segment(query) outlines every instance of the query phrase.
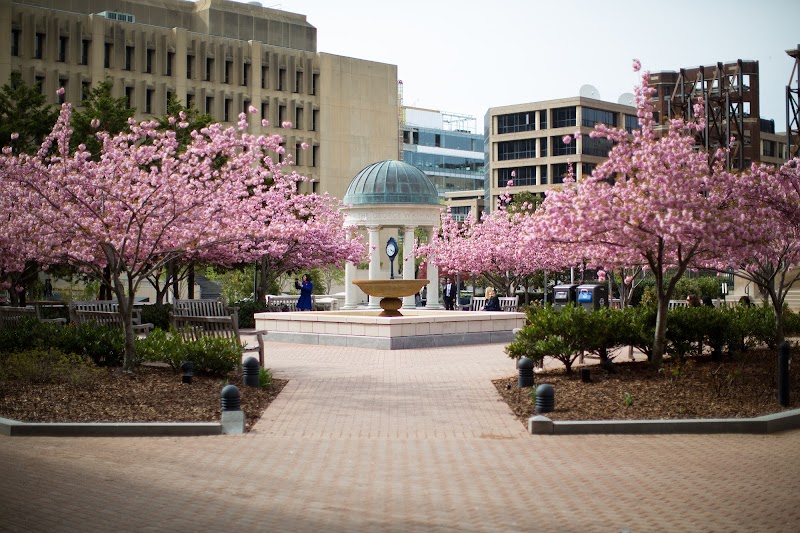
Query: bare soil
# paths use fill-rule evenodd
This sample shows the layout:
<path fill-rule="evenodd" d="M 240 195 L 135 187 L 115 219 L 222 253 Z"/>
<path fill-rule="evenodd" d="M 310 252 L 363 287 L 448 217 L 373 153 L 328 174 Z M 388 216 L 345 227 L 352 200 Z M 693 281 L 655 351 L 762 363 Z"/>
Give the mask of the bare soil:
<path fill-rule="evenodd" d="M 552 384 L 555 394 L 555 410 L 545 415 L 554 420 L 600 420 L 720 418 L 754 417 L 800 407 L 800 372 L 795 369 L 790 378 L 790 405 L 784 409 L 777 402 L 777 356 L 774 351 L 759 349 L 724 358 L 719 362 L 713 362 L 709 356 L 691 357 L 684 360 L 667 360 L 661 370 L 655 370 L 646 362 L 619 362 L 615 364 L 616 373 L 609 372 L 596 365 L 588 366 L 591 380 L 587 383 L 582 382 L 579 369 L 569 376 L 563 369 L 535 373 L 535 386 L 531 388 L 518 388 L 518 375 L 493 381 L 498 391 L 517 417 L 526 425 L 528 418 L 535 415 L 535 387 L 545 383 Z"/>
<path fill-rule="evenodd" d="M 101 377 L 92 385 L 82 388 L 61 384 L 40 384 L 0 381 L 0 417 L 27 422 L 218 422 L 221 417 L 221 389 L 230 382 L 240 388 L 241 395 L 241 409 L 245 413 L 247 430 L 252 428 L 266 408 L 278 395 L 289 380 L 273 379 L 269 388 L 243 387 L 240 373 L 233 374 L 226 379 L 194 375 L 191 384 L 182 384 L 182 372 L 163 366 L 142 366 L 130 375 L 117 368 L 104 369 Z"/>

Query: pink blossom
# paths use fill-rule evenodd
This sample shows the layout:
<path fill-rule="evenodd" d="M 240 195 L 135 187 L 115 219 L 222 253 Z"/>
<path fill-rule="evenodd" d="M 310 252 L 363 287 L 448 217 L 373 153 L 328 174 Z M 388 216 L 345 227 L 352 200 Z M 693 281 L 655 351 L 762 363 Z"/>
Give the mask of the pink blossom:
<path fill-rule="evenodd" d="M 65 89 L 62 85 L 62 87 L 59 87 L 56 92 L 58 96 L 63 96 L 65 93 Z"/>
<path fill-rule="evenodd" d="M 19 138 L 19 133 L 15 132 L 11 134 L 10 138 L 13 140 L 15 140 Z"/>
<path fill-rule="evenodd" d="M 288 121 L 284 121 L 283 123 L 282 121 L 282 127 L 285 128 L 292 128 L 292 122 Z"/>
<path fill-rule="evenodd" d="M 563 143 L 568 145 L 571 144 L 573 139 L 572 138 L 570 135 L 564 135 L 562 139 L 562 141 Z"/>
<path fill-rule="evenodd" d="M 93 129 L 97 129 L 100 125 L 100 120 L 96 118 L 95 118 L 91 120 L 90 124 Z"/>
<path fill-rule="evenodd" d="M 301 143 L 301 147 L 304 151 L 305 150 L 308 148 L 308 144 L 304 142 Z"/>
<path fill-rule="evenodd" d="M 633 276 L 626 276 L 624 281 L 625 285 L 629 285 L 633 282 L 634 278 Z"/>
<path fill-rule="evenodd" d="M 258 112 L 258 109 L 254 106 L 250 105 L 248 109 L 249 113 L 254 114 Z"/>
<path fill-rule="evenodd" d="M 634 59 L 632 65 L 632 67 L 634 72 L 639 72 L 641 69 L 641 64 L 640 60 L 636 59 Z"/>
<path fill-rule="evenodd" d="M 514 170 L 512 170 L 510 175 L 513 179 L 516 175 L 516 171 Z"/>

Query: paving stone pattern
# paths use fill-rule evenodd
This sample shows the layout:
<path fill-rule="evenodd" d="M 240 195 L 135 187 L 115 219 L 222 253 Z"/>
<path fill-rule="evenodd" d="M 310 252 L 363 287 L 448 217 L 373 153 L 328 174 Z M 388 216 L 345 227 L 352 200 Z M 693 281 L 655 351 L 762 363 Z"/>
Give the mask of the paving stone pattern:
<path fill-rule="evenodd" d="M 236 531 L 546 531 L 563 532 L 740 531 L 800 531 L 800 430 L 772 435 L 531 436 L 498 397 L 489 379 L 514 374 L 514 365 L 497 345 L 390 351 L 268 343 L 268 362 L 277 377 L 292 379 L 249 435 L 184 438 L 0 438 L 0 531 L 219 531 L 224 528 Z"/>

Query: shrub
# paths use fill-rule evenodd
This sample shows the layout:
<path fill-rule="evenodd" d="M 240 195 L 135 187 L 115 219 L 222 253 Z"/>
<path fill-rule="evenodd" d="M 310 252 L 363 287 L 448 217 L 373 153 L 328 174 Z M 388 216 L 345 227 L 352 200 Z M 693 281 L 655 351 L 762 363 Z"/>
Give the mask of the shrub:
<path fill-rule="evenodd" d="M 587 314 L 583 308 L 579 308 L 570 305 L 558 310 L 549 306 L 539 310 L 529 308 L 528 316 L 529 324 L 520 331 L 510 345 L 506 347 L 506 352 L 510 357 L 518 359 L 524 355 L 539 363 L 547 356 L 554 357 L 564 364 L 568 373 L 572 373 L 572 365 L 579 355 L 581 348 L 581 332 L 585 330 Z"/>
<path fill-rule="evenodd" d="M 56 340 L 59 335 L 61 326 L 55 324 L 43 323 L 36 319 L 27 317 L 20 320 L 18 324 L 11 326 L 6 326 L 0 329 L 0 352 L 5 353 L 15 352 L 37 348 L 44 348 L 56 346 Z"/>
<path fill-rule="evenodd" d="M 272 377 L 270 369 L 259 367 L 259 386 L 262 388 L 266 388 L 271 386 L 272 382 Z"/>
<path fill-rule="evenodd" d="M 168 330 L 170 326 L 169 319 L 169 313 L 172 309 L 172 304 L 148 304 L 141 307 L 142 313 L 141 315 L 143 323 L 152 323 L 155 328 L 159 328 L 163 330 Z"/>
<path fill-rule="evenodd" d="M 122 328 L 115 326 L 100 325 L 91 323 L 77 325 L 71 324 L 59 329 L 53 346 L 64 352 L 88 356 L 99 366 L 118 366 L 122 364 L 124 355 L 124 334 Z"/>
<path fill-rule="evenodd" d="M 234 303 L 237 308 L 238 306 L 239 326 L 241 328 L 255 328 L 254 313 L 277 310 L 280 309 L 270 309 L 264 302 L 255 302 L 251 300 L 245 300 Z"/>
<path fill-rule="evenodd" d="M 32 383 L 63 383 L 77 387 L 83 387 L 93 384 L 98 378 L 101 372 L 89 357 L 76 354 L 68 354 L 55 349 L 46 349 L 38 348 L 13 353 L 6 356 L 0 369 L 0 379 L 22 381 Z"/>
<path fill-rule="evenodd" d="M 227 374 L 238 366 L 241 360 L 241 346 L 233 339 L 203 337 L 197 340 L 186 340 L 173 332 L 167 332 L 163 330 L 155 330 L 145 338 L 136 340 L 136 352 L 140 360 L 148 362 L 161 362 L 169 364 L 173 369 L 178 369 L 184 361 L 193 361 L 195 372 L 222 376 Z"/>

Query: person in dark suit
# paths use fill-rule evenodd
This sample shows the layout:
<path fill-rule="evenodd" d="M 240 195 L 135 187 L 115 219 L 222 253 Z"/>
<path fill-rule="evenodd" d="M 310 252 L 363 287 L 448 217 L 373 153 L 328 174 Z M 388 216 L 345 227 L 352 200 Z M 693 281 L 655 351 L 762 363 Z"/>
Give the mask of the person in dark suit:
<path fill-rule="evenodd" d="M 454 304 L 458 294 L 458 290 L 456 284 L 452 283 L 449 277 L 445 277 L 444 282 L 443 297 L 446 310 L 455 310 Z"/>

